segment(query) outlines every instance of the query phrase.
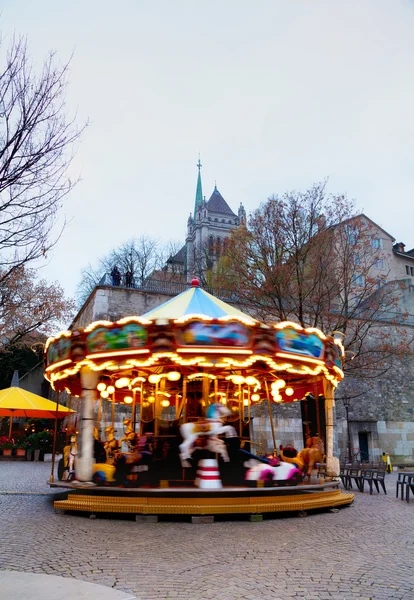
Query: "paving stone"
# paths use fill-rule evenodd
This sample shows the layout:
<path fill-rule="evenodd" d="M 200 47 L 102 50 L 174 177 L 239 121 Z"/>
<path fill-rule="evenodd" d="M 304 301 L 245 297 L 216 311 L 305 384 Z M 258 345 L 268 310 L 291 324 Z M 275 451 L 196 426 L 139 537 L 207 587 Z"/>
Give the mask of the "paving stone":
<path fill-rule="evenodd" d="M 411 524 L 414 520 L 414 501 L 408 504 L 394 497 L 396 475 L 392 474 L 386 477 L 388 495 L 356 492 L 356 499 L 352 508 L 340 510 L 337 514 L 325 513 L 309 514 L 307 520 L 293 517 L 262 520 L 252 525 L 249 520 L 217 521 L 206 527 L 196 527 L 187 522 L 159 522 L 156 526 L 143 520 L 135 525 L 135 516 L 89 519 L 87 515 L 55 514 L 52 501 L 57 494 L 45 485 L 50 475 L 50 464 L 1 462 L 0 470 L 0 539 L 7 540 L 7 544 L 0 544 L 0 569 L 57 575 L 101 584 L 146 600 L 197 600 L 206 599 L 229 600 L 269 600 L 303 598 L 307 600 L 414 600 L 414 541 Z"/>

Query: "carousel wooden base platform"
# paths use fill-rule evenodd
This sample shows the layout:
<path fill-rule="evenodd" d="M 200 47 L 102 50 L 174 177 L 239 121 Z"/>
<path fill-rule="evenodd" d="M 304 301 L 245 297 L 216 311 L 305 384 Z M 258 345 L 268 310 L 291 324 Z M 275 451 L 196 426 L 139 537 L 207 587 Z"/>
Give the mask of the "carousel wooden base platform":
<path fill-rule="evenodd" d="M 355 498 L 353 494 L 339 491 L 337 482 L 312 485 L 304 485 L 286 488 L 263 488 L 231 487 L 214 490 L 200 490 L 196 488 L 110 488 L 99 486 L 87 487 L 74 483 L 55 482 L 50 483 L 51 487 L 76 489 L 76 492 L 70 492 L 66 500 L 55 500 L 54 505 L 55 509 L 61 511 L 77 511 L 95 513 L 146 515 L 219 515 L 254 514 L 308 511 L 324 508 L 334 508 L 351 504 Z"/>

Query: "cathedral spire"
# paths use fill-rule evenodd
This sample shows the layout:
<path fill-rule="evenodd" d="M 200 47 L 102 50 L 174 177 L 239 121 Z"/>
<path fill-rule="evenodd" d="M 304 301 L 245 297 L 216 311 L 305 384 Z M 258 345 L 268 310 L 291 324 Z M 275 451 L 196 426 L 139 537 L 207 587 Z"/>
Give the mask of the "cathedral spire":
<path fill-rule="evenodd" d="M 203 202 L 202 188 L 201 177 L 201 168 L 202 166 L 200 160 L 200 155 L 197 163 L 198 171 L 198 175 L 196 193 L 194 211 L 194 220 L 196 217 L 197 208 L 202 206 Z"/>

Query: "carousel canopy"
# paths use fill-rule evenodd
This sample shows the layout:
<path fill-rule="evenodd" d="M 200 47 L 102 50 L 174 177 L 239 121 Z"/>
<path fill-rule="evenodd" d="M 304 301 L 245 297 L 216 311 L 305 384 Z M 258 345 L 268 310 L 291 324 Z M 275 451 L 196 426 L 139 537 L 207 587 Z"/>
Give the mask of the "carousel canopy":
<path fill-rule="evenodd" d="M 266 325 L 199 288 L 199 283 L 196 278 L 189 289 L 142 316 L 125 317 L 116 322 L 98 321 L 78 330 L 63 332 L 47 341 L 45 352 L 46 376 L 56 390 L 64 390 L 76 396 L 81 394 L 80 370 L 84 367 L 100 373 L 101 383 L 115 389 L 116 400 L 123 400 L 126 391 L 141 387 L 143 382 L 152 385 L 151 379 L 168 379 L 168 375 L 191 381 L 195 378 L 202 377 L 217 381 L 216 388 L 228 386 L 230 380 L 237 386 L 246 380 L 262 379 L 261 389 L 266 390 L 265 381 L 276 402 L 299 400 L 309 391 L 315 396 L 323 392 L 323 379 L 330 381 L 335 387 L 343 377 L 343 347 L 341 342 L 315 328 L 304 328 L 295 323 L 287 322 Z"/>
<path fill-rule="evenodd" d="M 236 308 L 215 297 L 204 290 L 200 289 L 198 280 L 193 280 L 191 288 L 143 315 L 143 317 L 153 320 L 165 318 L 166 319 L 176 319 L 190 315 L 217 318 L 229 316 L 234 316 L 255 323 L 254 319 Z"/>

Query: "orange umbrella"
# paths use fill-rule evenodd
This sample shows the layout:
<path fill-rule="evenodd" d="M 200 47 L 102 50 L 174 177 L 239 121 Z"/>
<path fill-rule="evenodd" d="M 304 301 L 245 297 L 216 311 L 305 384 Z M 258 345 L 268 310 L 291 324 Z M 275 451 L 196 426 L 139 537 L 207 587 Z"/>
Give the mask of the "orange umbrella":
<path fill-rule="evenodd" d="M 38 418 L 44 418 L 53 419 L 65 416 L 76 411 L 61 405 L 18 387 L 11 387 L 6 389 L 0 390 L 0 416 L 9 416 L 10 420 L 9 437 L 11 437 L 12 423 L 13 417 Z"/>

